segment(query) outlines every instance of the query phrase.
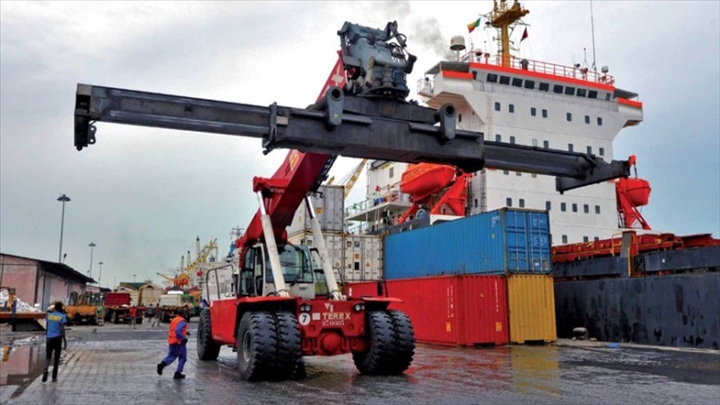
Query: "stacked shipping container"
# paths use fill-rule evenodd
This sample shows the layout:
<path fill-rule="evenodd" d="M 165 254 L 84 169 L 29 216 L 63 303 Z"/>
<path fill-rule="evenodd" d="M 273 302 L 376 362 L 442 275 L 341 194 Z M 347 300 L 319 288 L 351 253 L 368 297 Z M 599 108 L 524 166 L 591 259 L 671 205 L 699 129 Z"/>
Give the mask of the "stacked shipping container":
<path fill-rule="evenodd" d="M 383 259 L 382 254 L 382 248 L 380 236 L 374 235 L 354 235 L 346 234 L 343 227 L 344 203 L 344 186 L 320 186 L 318 195 L 311 198 L 315 213 L 320 223 L 332 268 L 337 270 L 343 281 L 353 281 L 376 280 L 381 277 Z M 315 237 L 312 232 L 311 220 L 304 203 L 298 209 L 291 224 L 287 229 L 289 243 L 300 245 L 305 245 L 312 248 L 316 246 Z"/>
<path fill-rule="evenodd" d="M 404 311 L 412 319 L 417 341 L 424 343 L 456 346 L 500 345 L 508 343 L 507 293 L 506 278 L 501 276 L 445 276 L 390 280 L 385 283 L 388 296 L 402 299 L 403 303 L 392 303 L 390 308 Z M 352 284 L 345 290 L 350 296 L 375 295 L 377 283 L 373 282 Z"/>
<path fill-rule="evenodd" d="M 544 211 L 510 209 L 505 208 L 454 221 L 415 230 L 387 236 L 384 245 L 384 274 L 387 295 L 403 299 L 403 303 L 396 306 L 411 315 L 418 342 L 467 346 L 482 344 L 522 343 L 530 341 L 556 341 L 553 281 L 550 275 L 551 268 L 548 213 Z M 374 295 L 376 288 L 374 282 L 351 286 L 345 291 L 351 296 Z"/>
<path fill-rule="evenodd" d="M 457 274 L 549 274 L 551 265 L 548 214 L 544 211 L 502 209 L 411 231 L 388 236 L 385 240 L 385 278 L 389 280 L 394 279 Z"/>
<path fill-rule="evenodd" d="M 328 251 L 329 258 L 333 269 L 338 271 L 344 282 L 357 281 L 378 280 L 381 276 L 383 259 L 382 254 L 382 246 L 380 237 L 375 235 L 359 235 L 324 233 L 324 238 Z M 311 248 L 316 246 L 315 236 L 310 231 L 297 234 L 288 238 L 290 243 L 298 245 L 305 245 Z"/>

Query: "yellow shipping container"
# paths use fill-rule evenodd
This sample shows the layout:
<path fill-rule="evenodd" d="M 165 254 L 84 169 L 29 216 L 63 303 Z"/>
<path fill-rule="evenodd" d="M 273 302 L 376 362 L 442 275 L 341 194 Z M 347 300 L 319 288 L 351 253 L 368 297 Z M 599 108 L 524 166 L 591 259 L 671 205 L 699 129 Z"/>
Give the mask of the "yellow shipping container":
<path fill-rule="evenodd" d="M 530 341 L 553 342 L 557 340 L 554 292 L 554 283 L 551 275 L 509 275 L 508 280 L 508 308 L 510 343 L 517 343 L 521 344 Z"/>

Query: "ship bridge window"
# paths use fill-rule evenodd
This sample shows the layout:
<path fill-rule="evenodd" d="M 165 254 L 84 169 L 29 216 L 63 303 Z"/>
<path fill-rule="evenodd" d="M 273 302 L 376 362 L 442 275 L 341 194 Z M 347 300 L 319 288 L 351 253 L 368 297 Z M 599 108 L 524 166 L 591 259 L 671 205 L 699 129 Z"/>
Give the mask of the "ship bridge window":
<path fill-rule="evenodd" d="M 600 156 L 604 156 L 604 149 L 605 148 L 601 147 L 599 149 L 599 154 Z"/>
<path fill-rule="evenodd" d="M 496 134 L 495 137 L 495 141 L 498 142 L 502 142 L 502 139 L 500 134 Z"/>
<path fill-rule="evenodd" d="M 509 85 L 510 83 L 510 77 L 506 76 L 500 76 L 499 84 Z"/>
<path fill-rule="evenodd" d="M 509 109 L 509 113 L 514 113 L 514 106 L 513 104 L 509 104 L 508 109 Z"/>
<path fill-rule="evenodd" d="M 568 243 L 568 239 L 567 235 L 562 235 L 562 242 L 563 244 L 567 244 Z"/>
<path fill-rule="evenodd" d="M 548 113 L 546 109 L 542 109 L 542 116 L 543 118 L 547 118 L 548 117 Z"/>
<path fill-rule="evenodd" d="M 557 94 L 562 94 L 563 92 L 563 86 L 561 85 L 557 85 L 557 84 L 553 86 L 553 92 Z"/>
<path fill-rule="evenodd" d="M 583 88 L 578 88 L 577 91 L 576 95 L 579 97 L 586 97 L 587 93 L 587 90 Z"/>
<path fill-rule="evenodd" d="M 573 152 L 574 150 L 574 145 L 571 143 L 569 143 L 568 146 L 568 151 Z"/>
<path fill-rule="evenodd" d="M 598 94 L 599 93 L 595 90 L 589 90 L 588 93 L 588 98 L 592 99 L 596 99 Z"/>
<path fill-rule="evenodd" d="M 549 149 L 549 141 L 545 140 L 543 142 L 543 148 L 548 149 Z"/>
<path fill-rule="evenodd" d="M 572 206 L 572 212 L 578 212 L 578 208 L 577 203 L 573 203 Z"/>
<path fill-rule="evenodd" d="M 603 122 L 602 117 L 597 117 L 597 124 L 598 126 L 602 126 L 603 124 Z"/>
<path fill-rule="evenodd" d="M 512 81 L 512 86 L 517 87 L 522 87 L 523 80 L 519 78 L 513 78 Z"/>
<path fill-rule="evenodd" d="M 606 93 L 605 99 L 606 101 L 610 101 L 611 95 L 610 93 Z"/>
<path fill-rule="evenodd" d="M 575 93 L 575 89 L 574 87 L 566 86 L 565 89 L 564 94 L 567 95 L 574 95 Z"/>
<path fill-rule="evenodd" d="M 588 212 L 589 214 L 589 206 L 588 204 L 584 204 L 583 207 L 583 212 L 587 214 Z"/>
<path fill-rule="evenodd" d="M 500 111 L 501 109 L 500 104 L 499 102 L 495 102 L 494 106 L 495 110 L 496 111 Z"/>
<path fill-rule="evenodd" d="M 587 236 L 583 236 L 583 242 L 589 242 L 589 237 Z"/>
<path fill-rule="evenodd" d="M 536 116 L 536 109 L 535 107 L 531 107 L 530 114 L 531 112 L 531 116 Z"/>
<path fill-rule="evenodd" d="M 590 124 L 590 117 L 587 115 L 585 115 L 585 122 L 586 124 Z"/>
<path fill-rule="evenodd" d="M 551 201 L 546 201 L 546 205 L 545 206 L 547 211 L 551 210 Z"/>
<path fill-rule="evenodd" d="M 587 146 L 587 154 L 592 154 L 592 146 Z"/>
<path fill-rule="evenodd" d="M 540 82 L 539 84 L 539 88 L 537 88 L 541 91 L 548 92 L 549 90 L 549 83 Z"/>
<path fill-rule="evenodd" d="M 596 214 L 600 214 L 601 210 L 600 206 L 599 205 L 595 205 L 595 212 Z"/>
<path fill-rule="evenodd" d="M 519 206 L 520 208 L 524 208 L 525 206 L 525 200 L 523 199 L 519 199 Z"/>
<path fill-rule="evenodd" d="M 510 136 L 509 139 L 510 144 L 515 144 L 515 138 L 514 136 Z"/>
<path fill-rule="evenodd" d="M 489 73 L 488 72 L 486 81 L 490 83 L 497 83 L 498 79 L 498 78 L 497 74 Z"/>
<path fill-rule="evenodd" d="M 512 198 L 507 198 L 506 200 L 506 204 L 508 207 L 512 207 Z"/>
<path fill-rule="evenodd" d="M 569 111 L 567 114 L 566 112 L 566 120 L 569 122 L 573 121 L 572 120 L 572 115 Z"/>
<path fill-rule="evenodd" d="M 535 86 L 535 82 L 532 80 L 525 80 L 524 83 L 524 88 L 533 90 Z"/>
<path fill-rule="evenodd" d="M 564 212 L 566 211 L 566 204 L 567 203 L 563 202 L 561 204 L 561 211 Z"/>

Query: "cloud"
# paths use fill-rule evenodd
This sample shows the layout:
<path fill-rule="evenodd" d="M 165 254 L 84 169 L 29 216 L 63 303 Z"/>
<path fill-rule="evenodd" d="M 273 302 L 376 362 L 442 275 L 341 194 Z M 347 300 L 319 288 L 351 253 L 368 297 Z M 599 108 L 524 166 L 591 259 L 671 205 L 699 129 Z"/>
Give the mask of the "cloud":
<path fill-rule="evenodd" d="M 195 236 L 204 243 L 216 237 L 222 253 L 229 246 L 231 226 L 245 227 L 258 206 L 251 190 L 253 176 L 271 176 L 287 153 L 279 149 L 263 157 L 260 140 L 98 123 L 98 144 L 78 153 L 72 145 L 74 97 L 77 82 L 260 105 L 279 104 L 301 108 L 313 102 L 334 63 L 339 42 L 336 32 L 346 20 L 379 28 L 396 19 L 418 61 L 409 82 L 414 83 L 447 52 L 452 35 L 464 34 L 469 45 L 494 50 L 494 31 L 482 29 L 468 36 L 465 25 L 492 7 L 490 2 L 338 2 L 141 2 L 72 3 L 68 2 L 1 2 L 0 13 L 0 251 L 54 261 L 58 251 L 61 206 L 55 199 L 64 192 L 73 199 L 66 207 L 63 250 L 68 252 L 67 263 L 83 272 L 89 265 L 89 242 L 95 242 L 94 259 L 105 262 L 102 279 L 124 281 L 133 275 L 148 277 L 178 267 L 181 254 L 195 250 Z M 702 1 L 680 9 L 673 3 L 620 2 L 594 2 L 595 48 L 599 66 L 608 65 L 619 87 L 638 92 L 645 106 L 645 120 L 639 127 L 622 130 L 613 145 L 617 157 L 638 154 L 638 171 L 654 186 L 650 204 L 643 212 L 654 227 L 678 233 L 720 232 L 720 151 L 717 90 L 720 86 L 718 22 L 720 3 Z M 528 5 L 529 37 L 518 52 L 524 57 L 567 65 L 593 57 L 588 2 L 532 3 Z M 359 160 L 340 159 L 332 171 L 338 179 L 351 170 Z M 351 196 L 357 201 L 367 188 L 362 177 Z M 675 21 L 694 21 L 693 25 L 678 26 Z"/>

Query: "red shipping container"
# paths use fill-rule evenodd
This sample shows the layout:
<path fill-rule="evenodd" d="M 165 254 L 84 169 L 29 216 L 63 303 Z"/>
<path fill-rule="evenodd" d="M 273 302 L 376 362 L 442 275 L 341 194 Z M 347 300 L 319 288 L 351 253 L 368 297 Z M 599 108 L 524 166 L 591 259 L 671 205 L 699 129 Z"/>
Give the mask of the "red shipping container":
<path fill-rule="evenodd" d="M 500 345 L 509 343 L 507 301 L 507 282 L 505 276 L 461 275 L 459 276 L 441 276 L 387 281 L 387 294 L 391 297 L 403 299 L 403 303 L 393 303 L 389 308 L 401 310 L 407 313 L 412 321 L 417 342 L 453 346 Z"/>
<path fill-rule="evenodd" d="M 367 281 L 365 282 L 354 282 L 346 284 L 344 290 L 345 293 L 348 297 L 359 298 L 363 296 L 377 296 L 377 289 L 378 281 Z"/>

